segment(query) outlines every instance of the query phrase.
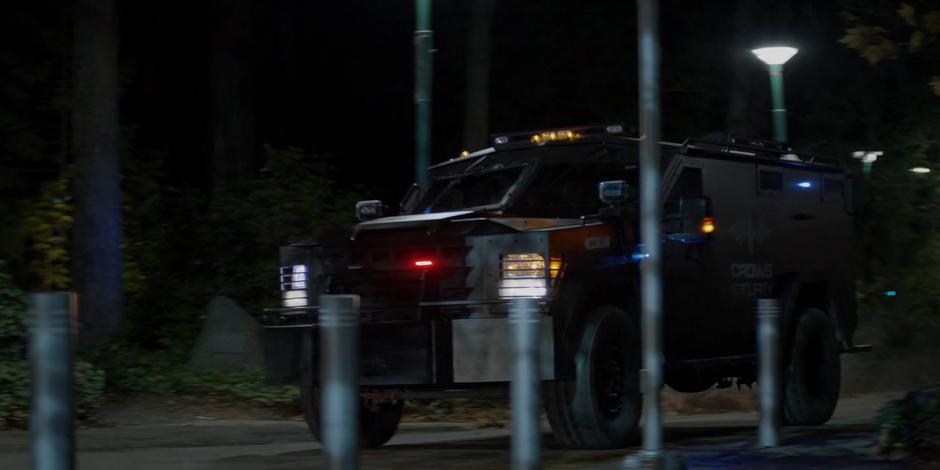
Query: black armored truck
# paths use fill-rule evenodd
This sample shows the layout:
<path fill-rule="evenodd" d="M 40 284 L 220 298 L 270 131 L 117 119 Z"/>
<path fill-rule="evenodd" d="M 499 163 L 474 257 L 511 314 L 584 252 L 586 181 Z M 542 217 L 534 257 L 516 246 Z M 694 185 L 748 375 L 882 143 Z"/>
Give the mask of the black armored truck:
<path fill-rule="evenodd" d="M 319 437 L 317 300 L 323 294 L 361 295 L 361 339 L 359 367 L 362 396 L 360 442 L 367 447 L 384 444 L 396 431 L 405 399 L 489 395 L 506 392 L 512 364 L 506 317 L 510 298 L 536 297 L 541 310 L 541 372 L 544 405 L 557 440 L 573 448 L 625 447 L 637 429 L 640 412 L 639 266 L 644 257 L 637 223 L 638 139 L 625 136 L 620 125 L 496 135 L 491 146 L 430 167 L 425 187 L 412 186 L 392 216 L 378 200 L 357 203 L 358 224 L 350 229 L 282 247 L 280 277 L 283 307 L 264 311 L 267 377 L 271 383 L 298 383 L 310 432 Z M 840 391 L 840 354 L 860 350 L 853 342 L 856 319 L 853 266 L 852 177 L 839 162 L 796 153 L 784 143 L 718 134 L 681 143 L 662 143 L 662 253 L 665 383 L 675 391 L 691 392 L 756 382 L 755 298 L 779 298 L 782 302 L 783 420 L 792 425 L 822 424 L 832 416 Z"/>

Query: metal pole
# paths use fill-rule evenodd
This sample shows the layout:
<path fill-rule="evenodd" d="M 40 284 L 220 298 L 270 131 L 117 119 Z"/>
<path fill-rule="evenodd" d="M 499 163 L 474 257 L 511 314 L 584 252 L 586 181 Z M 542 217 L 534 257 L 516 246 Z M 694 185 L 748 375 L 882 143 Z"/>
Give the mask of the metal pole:
<path fill-rule="evenodd" d="M 758 299 L 757 304 L 758 341 L 759 355 L 758 359 L 759 373 L 759 404 L 760 412 L 759 437 L 759 447 L 774 447 L 779 445 L 780 437 L 781 396 L 780 391 L 781 386 L 780 377 L 780 335 L 779 331 L 781 306 L 779 299 Z"/>
<path fill-rule="evenodd" d="M 855 221 L 862 229 L 856 231 L 860 239 L 856 246 L 859 254 L 857 258 L 861 271 L 861 279 L 865 281 L 870 281 L 870 275 L 868 251 L 867 245 L 868 243 L 869 204 L 868 203 L 871 190 L 871 176 L 874 160 L 866 158 L 862 156 L 863 180 L 857 187 L 859 191 L 853 204 L 856 214 Z"/>
<path fill-rule="evenodd" d="M 333 470 L 352 470 L 358 468 L 359 398 L 359 295 L 324 295 L 319 297 L 320 355 L 320 384 L 322 392 L 320 434 L 323 445 L 327 468 Z"/>
<path fill-rule="evenodd" d="M 416 0 L 415 6 L 416 12 L 416 29 L 414 33 L 415 61 L 415 89 L 414 93 L 415 115 L 415 150 L 416 154 L 415 179 L 420 186 L 426 187 L 426 173 L 430 163 L 431 117 L 433 66 L 433 32 L 431 28 L 431 0 Z"/>
<path fill-rule="evenodd" d="M 640 373 L 644 396 L 645 423 L 643 433 L 643 449 L 648 457 L 658 457 L 662 446 L 662 426 L 659 394 L 662 387 L 662 327 L 661 252 L 660 161 L 659 149 L 660 127 L 658 14 L 658 2 L 654 0 L 638 0 L 639 96 L 640 150 L 640 189 L 641 239 L 646 255 L 641 267 L 641 293 L 643 368 Z"/>
<path fill-rule="evenodd" d="M 783 64 L 770 64 L 769 67 L 772 101 L 772 108 L 771 110 L 773 118 L 775 140 L 782 142 L 788 142 L 786 115 L 786 111 L 784 103 L 783 68 Z"/>
<path fill-rule="evenodd" d="M 70 470 L 74 468 L 73 362 L 72 340 L 73 318 L 70 306 L 72 294 L 65 292 L 44 292 L 29 295 L 28 317 L 29 321 L 29 356 L 31 375 L 30 429 L 32 441 L 32 469 L 37 470 Z"/>
<path fill-rule="evenodd" d="M 512 300 L 509 318 L 509 322 L 512 329 L 514 362 L 511 390 L 512 421 L 511 426 L 511 453 L 512 467 L 517 470 L 540 469 L 540 433 L 539 410 L 540 401 L 539 392 L 540 383 L 539 366 L 539 353 L 540 315 L 535 298 L 520 298 Z"/>

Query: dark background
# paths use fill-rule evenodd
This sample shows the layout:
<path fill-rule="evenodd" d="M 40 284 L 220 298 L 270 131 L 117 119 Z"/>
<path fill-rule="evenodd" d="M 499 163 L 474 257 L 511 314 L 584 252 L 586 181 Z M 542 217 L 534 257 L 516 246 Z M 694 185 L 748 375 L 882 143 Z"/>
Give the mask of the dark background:
<path fill-rule="evenodd" d="M 277 0 L 249 4 L 250 21 L 230 20 L 243 32 L 241 40 L 224 45 L 247 79 L 236 99 L 247 101 L 256 134 L 254 152 L 263 144 L 296 146 L 310 153 L 331 155 L 342 185 L 364 184 L 384 199 L 397 199 L 413 178 L 413 3 L 406 1 L 309 2 Z M 800 48 L 800 52 L 786 67 L 787 100 L 793 145 L 807 152 L 839 153 L 849 141 L 860 148 L 880 144 L 875 126 L 867 123 L 865 98 L 891 90 L 891 85 L 838 39 L 844 34 L 843 2 L 795 2 L 743 1 L 684 2 L 674 0 L 661 2 L 663 138 L 675 141 L 724 129 L 760 138 L 770 136 L 769 91 L 765 67 L 749 53 L 750 48 L 778 41 Z M 494 11 L 490 111 L 492 132 L 614 122 L 636 127 L 636 20 L 633 2 L 611 0 L 534 2 L 498 1 Z M 216 2 L 170 1 L 158 2 L 120 2 L 121 124 L 134 131 L 134 153 L 165 160 L 172 176 L 197 186 L 210 181 L 210 97 L 214 85 L 209 68 L 213 34 L 228 10 Z M 56 89 L 48 86 L 68 80 L 68 2 L 41 0 L 3 6 L 0 46 L 8 74 L 28 66 L 41 68 L 43 82 L 28 83 L 29 98 L 15 105 L 45 118 L 39 137 L 51 143 L 60 137 L 62 121 L 53 110 L 34 107 Z M 436 42 L 433 114 L 433 160 L 442 161 L 463 151 L 465 59 L 471 2 L 435 2 L 432 16 Z"/>
<path fill-rule="evenodd" d="M 414 3 L 406 0 L 303 1 L 299 0 L 35 0 L 0 2 L 0 426 L 26 426 L 30 398 L 25 291 L 61 290 L 80 293 L 79 357 L 76 366 L 76 417 L 85 418 L 114 397 L 138 394 L 199 395 L 277 407 L 297 406 L 297 387 L 267 387 L 261 370 L 209 373 L 188 367 L 194 341 L 203 327 L 209 300 L 221 295 L 231 298 L 253 315 L 279 303 L 278 248 L 335 227 L 352 225 L 355 200 L 380 198 L 393 207 L 414 178 L 413 53 Z M 778 42 L 801 49 L 784 67 L 790 141 L 800 154 L 819 154 L 843 160 L 857 183 L 856 250 L 859 343 L 875 343 L 874 360 L 845 375 L 880 382 L 894 390 L 937 381 L 940 325 L 940 7 L 937 0 L 659 1 L 663 138 L 674 142 L 719 131 L 764 138 L 772 136 L 767 68 L 748 51 Z M 433 162 L 456 157 L 477 134 L 621 122 L 634 133 L 637 122 L 636 4 L 625 0 L 434 0 L 435 40 L 433 102 Z M 884 151 L 869 175 L 849 155 L 856 150 Z M 464 115 L 488 102 L 488 125 Z M 117 27 L 111 29 L 107 4 L 117 3 Z M 934 169 L 929 175 L 909 172 L 915 165 Z M 491 53 L 484 53 L 481 38 L 491 37 Z M 468 99 L 472 87 L 482 98 Z"/>
<path fill-rule="evenodd" d="M 329 226 L 351 223 L 354 199 L 380 198 L 394 206 L 414 177 L 413 56 L 414 5 L 411 1 L 170 0 L 118 2 L 118 45 L 121 190 L 122 236 L 111 237 L 121 243 L 126 314 L 132 335 L 149 345 L 178 333 L 191 339 L 206 300 L 219 293 L 232 296 L 255 312 L 276 300 L 277 247 Z M 784 68 L 791 144 L 799 151 L 843 159 L 854 173 L 860 168 L 848 155 L 855 150 L 884 150 L 869 180 L 859 174 L 864 209 L 858 217 L 860 292 L 873 298 L 898 286 L 918 294 L 883 301 L 912 303 L 896 311 L 914 312 L 897 331 L 940 317 L 940 302 L 933 283 L 940 251 L 937 172 L 921 177 L 907 171 L 913 165 L 936 166 L 940 156 L 940 8 L 935 1 L 661 1 L 663 137 L 674 142 L 719 131 L 764 138 L 772 135 L 767 68 L 748 52 L 755 47 L 784 42 L 801 50 Z M 73 1 L 37 0 L 0 4 L 0 255 L 18 286 L 27 289 L 73 289 L 73 212 L 75 49 Z M 544 1 L 500 0 L 492 2 L 488 132 L 500 132 L 619 122 L 635 132 L 637 85 L 635 2 L 622 1 Z M 434 1 L 433 162 L 457 156 L 467 146 L 465 114 L 473 12 L 480 1 Z"/>

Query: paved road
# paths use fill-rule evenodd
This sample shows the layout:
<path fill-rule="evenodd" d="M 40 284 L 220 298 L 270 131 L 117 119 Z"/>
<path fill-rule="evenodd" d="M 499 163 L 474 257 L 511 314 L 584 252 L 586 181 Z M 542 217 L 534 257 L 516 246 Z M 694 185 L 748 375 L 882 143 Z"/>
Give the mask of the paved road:
<path fill-rule="evenodd" d="M 284 421 L 197 420 L 188 422 L 86 429 L 77 432 L 79 468 L 112 470 L 187 469 L 303 469 L 320 468 L 321 448 L 311 440 L 303 423 Z M 784 446 L 773 450 L 755 450 L 753 446 L 757 416 L 753 413 L 732 413 L 667 418 L 666 446 L 684 457 L 689 468 L 901 468 L 896 464 L 877 459 L 874 452 L 877 436 L 872 420 L 881 404 L 893 395 L 880 394 L 843 398 L 831 423 L 820 427 L 786 429 Z M 361 452 L 362 468 L 447 469 L 488 469 L 508 468 L 509 431 L 502 429 L 476 429 L 462 424 L 405 424 L 387 447 Z M 573 451 L 561 448 L 553 442 L 545 428 L 544 468 L 578 469 L 582 468 L 615 469 L 625 454 L 637 450 Z M 8 431 L 0 433 L 0 469 L 29 469 L 29 449 L 28 432 Z"/>

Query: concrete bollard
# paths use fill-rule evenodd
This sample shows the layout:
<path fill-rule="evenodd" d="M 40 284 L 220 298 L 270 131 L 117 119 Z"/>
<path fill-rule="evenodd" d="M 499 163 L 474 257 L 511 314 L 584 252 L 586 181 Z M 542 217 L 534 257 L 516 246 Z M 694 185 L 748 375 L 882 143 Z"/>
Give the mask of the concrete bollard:
<path fill-rule="evenodd" d="M 512 467 L 517 470 L 540 469 L 540 396 L 539 392 L 541 384 L 539 367 L 540 327 L 541 316 L 535 299 L 529 298 L 512 299 L 508 321 L 512 330 L 514 363 L 511 387 L 511 405 L 512 411 L 511 434 L 511 453 Z"/>
<path fill-rule="evenodd" d="M 320 434 L 323 444 L 326 467 L 332 470 L 353 470 L 358 468 L 359 409 L 360 405 L 359 382 L 359 310 L 360 298 L 356 295 L 324 295 L 319 297 L 320 357 L 320 377 L 321 399 L 320 407 L 321 427 Z"/>
<path fill-rule="evenodd" d="M 780 355 L 780 316 L 781 308 L 779 299 L 757 299 L 757 340 L 759 353 L 758 358 L 759 375 L 758 380 L 760 420 L 758 434 L 759 447 L 772 447 L 780 445 L 781 394 Z"/>
<path fill-rule="evenodd" d="M 31 399 L 29 423 L 32 443 L 32 470 L 71 470 L 75 467 L 74 449 L 73 372 L 73 344 L 72 337 L 74 326 L 73 294 L 66 292 L 44 292 L 28 295 L 29 357 L 31 380 Z"/>

